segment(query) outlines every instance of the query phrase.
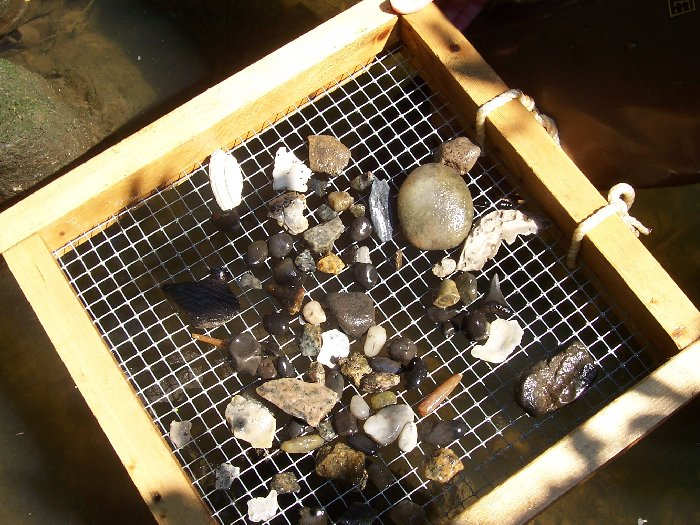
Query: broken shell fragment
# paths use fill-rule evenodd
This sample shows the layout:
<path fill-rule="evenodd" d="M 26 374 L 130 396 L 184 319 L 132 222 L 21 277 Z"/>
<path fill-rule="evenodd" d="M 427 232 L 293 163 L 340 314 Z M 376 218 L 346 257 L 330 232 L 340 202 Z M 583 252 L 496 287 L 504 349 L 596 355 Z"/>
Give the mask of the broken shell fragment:
<path fill-rule="evenodd" d="M 282 227 L 293 235 L 306 231 L 309 225 L 308 220 L 303 214 L 306 209 L 306 199 L 304 195 L 296 192 L 288 192 L 277 197 L 268 202 L 268 217 L 273 218 Z"/>
<path fill-rule="evenodd" d="M 330 368 L 335 368 L 335 360 L 349 356 L 349 351 L 350 345 L 348 337 L 343 333 L 336 329 L 332 329 L 321 334 L 322 340 L 322 344 L 321 349 L 318 355 L 318 361 Z"/>
<path fill-rule="evenodd" d="M 483 345 L 477 345 L 472 348 L 471 353 L 472 357 L 478 358 L 493 363 L 500 363 L 506 360 L 507 358 L 521 342 L 524 332 L 517 320 L 511 320 L 495 319 L 489 326 L 489 333 L 488 338 Z"/>
<path fill-rule="evenodd" d="M 426 463 L 423 471 L 426 479 L 436 481 L 443 484 L 449 482 L 456 474 L 465 468 L 458 456 L 450 448 L 440 448 L 433 452 Z"/>
<path fill-rule="evenodd" d="M 310 135 L 308 138 L 309 152 L 309 163 L 312 170 L 317 173 L 322 173 L 334 177 L 342 174 L 343 170 L 349 162 L 351 154 L 350 150 L 335 137 L 328 135 Z"/>
<path fill-rule="evenodd" d="M 439 278 L 444 278 L 455 272 L 457 264 L 455 260 L 448 257 L 444 257 L 440 262 L 435 264 L 432 269 L 432 273 Z"/>
<path fill-rule="evenodd" d="M 256 388 L 256 392 L 263 398 L 272 403 L 291 416 L 306 420 L 309 425 L 316 427 L 338 401 L 338 396 L 336 392 L 322 385 L 315 383 L 309 383 L 293 378 L 283 378 L 266 382 Z"/>
<path fill-rule="evenodd" d="M 440 308 L 447 308 L 453 306 L 459 302 L 460 296 L 455 281 L 451 279 L 447 278 L 441 281 L 439 289 L 433 302 L 433 305 Z"/>
<path fill-rule="evenodd" d="M 259 497 L 253 498 L 247 502 L 248 512 L 248 519 L 253 522 L 258 522 L 267 521 L 273 518 L 277 513 L 279 509 L 277 498 L 277 493 L 275 490 L 271 490 L 267 497 Z"/>
<path fill-rule="evenodd" d="M 317 265 L 318 270 L 324 273 L 334 275 L 338 274 L 345 268 L 345 264 L 340 257 L 332 253 L 330 253 L 318 260 Z"/>
<path fill-rule="evenodd" d="M 277 191 L 282 190 L 287 190 L 305 193 L 308 189 L 307 182 L 313 172 L 304 163 L 295 156 L 293 152 L 284 147 L 280 147 L 277 151 L 275 155 L 273 171 L 273 190 Z"/>
<path fill-rule="evenodd" d="M 170 423 L 169 436 L 173 446 L 177 449 L 182 447 L 191 441 L 192 437 L 191 434 L 192 422 L 188 420 L 183 421 L 173 421 Z"/>
<path fill-rule="evenodd" d="M 473 143 L 466 137 L 459 137 L 442 143 L 438 148 L 435 155 L 435 162 L 441 163 L 454 169 L 462 176 L 467 174 L 473 167 L 481 154 L 481 148 Z"/>
<path fill-rule="evenodd" d="M 462 373 L 457 373 L 450 377 L 441 384 L 418 405 L 417 410 L 418 414 L 423 417 L 434 411 L 454 390 L 462 379 Z"/>
<path fill-rule="evenodd" d="M 218 149 L 211 153 L 209 168 L 209 174 L 210 184 L 216 201 L 222 211 L 226 211 L 231 210 L 240 204 L 241 200 L 243 183 L 243 177 L 241 169 L 235 158 L 229 153 Z"/>
<path fill-rule="evenodd" d="M 359 246 L 354 254 L 353 259 L 353 263 L 360 263 L 371 264 L 372 262 L 370 256 L 369 248 L 365 246 Z"/>
<path fill-rule="evenodd" d="M 233 433 L 234 437 L 247 441 L 255 448 L 268 448 L 272 446 L 276 425 L 275 419 L 271 412 L 263 405 L 256 401 L 241 395 L 235 395 L 226 407 L 225 412 L 225 417 Z"/>

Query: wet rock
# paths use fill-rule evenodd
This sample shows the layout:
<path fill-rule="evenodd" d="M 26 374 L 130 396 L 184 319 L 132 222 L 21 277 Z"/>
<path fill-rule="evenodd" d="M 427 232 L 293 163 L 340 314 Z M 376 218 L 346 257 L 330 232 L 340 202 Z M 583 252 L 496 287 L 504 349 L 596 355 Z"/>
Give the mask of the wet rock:
<path fill-rule="evenodd" d="M 310 434 L 290 439 L 281 443 L 280 448 L 281 451 L 291 454 L 303 454 L 317 449 L 325 444 L 325 440 L 318 434 Z"/>
<path fill-rule="evenodd" d="M 350 184 L 353 189 L 359 192 L 363 192 L 370 188 L 374 180 L 373 172 L 369 171 L 357 176 L 352 179 Z"/>
<path fill-rule="evenodd" d="M 274 266 L 272 270 L 275 282 L 282 285 L 289 285 L 298 284 L 301 279 L 301 275 L 297 270 L 291 258 L 285 257 Z"/>
<path fill-rule="evenodd" d="M 353 241 L 358 242 L 362 241 L 368 238 L 371 234 L 373 230 L 371 221 L 367 217 L 361 216 L 357 217 L 352 221 L 349 232 L 350 237 Z"/>
<path fill-rule="evenodd" d="M 402 229 L 407 240 L 419 250 L 445 250 L 453 248 L 460 244 L 468 235 L 472 224 L 473 212 L 472 198 L 468 188 L 462 177 L 455 170 L 441 164 L 429 163 L 414 169 L 401 186 L 398 197 L 398 214 Z"/>
<path fill-rule="evenodd" d="M 368 475 L 365 469 L 365 454 L 350 447 L 343 443 L 327 444 L 319 450 L 316 456 L 316 474 L 324 478 L 338 480 L 346 482 L 356 487 L 361 490 L 365 487 Z"/>
<path fill-rule="evenodd" d="M 352 435 L 346 436 L 346 440 L 348 445 L 357 450 L 362 452 L 367 455 L 374 456 L 378 453 L 378 444 L 365 434 L 360 432 Z"/>
<path fill-rule="evenodd" d="M 303 308 L 302 313 L 305 320 L 309 323 L 315 325 L 319 325 L 326 321 L 326 316 L 324 311 L 321 305 L 318 301 L 309 301 Z"/>
<path fill-rule="evenodd" d="M 331 208 L 336 212 L 340 213 L 346 210 L 354 203 L 354 199 L 348 192 L 344 191 L 334 191 L 328 194 L 328 201 Z"/>
<path fill-rule="evenodd" d="M 291 440 L 309 432 L 313 428 L 294 419 L 293 419 L 285 426 L 282 438 L 283 437 L 286 440 Z"/>
<path fill-rule="evenodd" d="M 443 164 L 452 168 L 458 172 L 462 176 L 467 174 L 473 167 L 481 154 L 481 148 L 474 144 L 466 137 L 459 137 L 442 143 L 438 148 L 435 155 L 435 162 Z"/>
<path fill-rule="evenodd" d="M 250 272 L 246 272 L 239 277 L 238 282 L 239 287 L 243 290 L 256 289 L 262 289 L 262 285 L 259 279 L 258 279 Z"/>
<path fill-rule="evenodd" d="M 340 257 L 333 253 L 330 253 L 320 259 L 317 263 L 317 269 L 322 272 L 327 274 L 336 275 L 340 273 L 345 267 L 344 263 Z"/>
<path fill-rule="evenodd" d="M 396 405 L 397 401 L 396 395 L 391 391 L 386 391 L 375 394 L 370 397 L 370 405 L 374 411 L 378 411 L 387 406 Z"/>
<path fill-rule="evenodd" d="M 309 163 L 312 170 L 317 173 L 322 173 L 334 177 L 342 174 L 343 170 L 348 163 L 351 155 L 350 150 L 335 137 L 328 135 L 312 135 L 308 137 L 309 149 Z"/>
<path fill-rule="evenodd" d="M 309 225 L 308 220 L 303 214 L 306 209 L 306 200 L 303 194 L 293 192 L 289 192 L 272 199 L 268 204 L 268 217 L 275 219 L 277 224 L 293 235 L 306 231 Z"/>
<path fill-rule="evenodd" d="M 370 415 L 370 406 L 366 403 L 362 397 L 358 395 L 354 395 L 351 399 L 350 406 L 350 410 L 354 417 L 358 419 L 363 420 L 367 419 Z"/>
<path fill-rule="evenodd" d="M 345 229 L 343 224 L 339 217 L 337 217 L 329 221 L 310 228 L 304 232 L 303 238 L 311 250 L 317 253 L 328 253 L 333 249 L 334 243 L 341 235 Z"/>
<path fill-rule="evenodd" d="M 336 360 L 349 356 L 349 349 L 350 345 L 347 336 L 337 329 L 333 329 L 322 333 L 322 346 L 318 356 L 318 361 L 330 368 L 334 368 Z"/>
<path fill-rule="evenodd" d="M 417 347 L 415 343 L 406 337 L 401 336 L 391 340 L 389 347 L 389 353 L 391 358 L 403 364 L 407 364 L 417 355 Z"/>
<path fill-rule="evenodd" d="M 324 509 L 318 508 L 311 508 L 303 507 L 300 512 L 300 517 L 298 525 L 328 525 L 328 518 L 327 514 Z"/>
<path fill-rule="evenodd" d="M 422 382 L 427 376 L 428 372 L 427 368 L 421 358 L 416 357 L 407 365 L 405 367 L 403 371 L 406 382 L 406 387 L 410 389 L 418 388 Z"/>
<path fill-rule="evenodd" d="M 336 392 L 340 398 L 342 395 L 345 384 L 344 379 L 340 371 L 335 368 L 326 371 L 325 386 Z"/>
<path fill-rule="evenodd" d="M 369 248 L 365 246 L 359 246 L 354 254 L 353 261 L 355 263 L 362 263 L 371 264 Z"/>
<path fill-rule="evenodd" d="M 317 383 L 325 386 L 325 378 L 326 374 L 325 367 L 320 363 L 314 360 L 309 366 L 307 373 L 308 380 L 313 383 Z"/>
<path fill-rule="evenodd" d="M 375 318 L 375 313 L 373 300 L 369 295 L 358 292 L 334 292 L 327 295 L 327 301 L 331 312 L 336 318 L 342 330 L 352 338 L 359 338 L 374 324 Z"/>
<path fill-rule="evenodd" d="M 452 420 L 450 421 L 440 421 L 434 426 L 425 438 L 428 442 L 438 447 L 444 447 L 456 440 L 464 436 L 469 430 L 467 424 L 461 421 Z"/>
<path fill-rule="evenodd" d="M 572 402 L 579 397 L 592 385 L 598 372 L 598 368 L 590 354 L 580 341 L 574 341 L 563 350 L 548 359 L 536 363 L 525 375 L 519 387 L 517 395 L 519 404 L 529 413 L 534 416 L 540 416 L 558 409 Z"/>
<path fill-rule="evenodd" d="M 524 332 L 517 320 L 511 320 L 495 319 L 489 326 L 488 331 L 489 335 L 487 341 L 482 345 L 476 345 L 472 348 L 471 353 L 472 357 L 482 359 L 494 363 L 500 363 L 506 360 L 509 356 L 521 342 Z"/>
<path fill-rule="evenodd" d="M 261 379 L 266 380 L 273 379 L 277 377 L 277 369 L 275 359 L 271 357 L 266 357 L 261 360 L 257 370 L 257 374 Z"/>
<path fill-rule="evenodd" d="M 448 276 L 456 271 L 457 264 L 455 260 L 448 257 L 444 257 L 440 262 L 435 264 L 432 268 L 432 273 L 437 277 L 442 279 Z"/>
<path fill-rule="evenodd" d="M 276 367 L 279 377 L 294 377 L 296 374 L 294 367 L 290 361 L 286 356 L 279 356 L 276 361 Z"/>
<path fill-rule="evenodd" d="M 228 351 L 233 363 L 234 368 L 237 372 L 247 374 L 251 376 L 257 375 L 256 374 L 262 358 L 261 346 L 252 334 L 246 332 L 235 336 L 229 341 Z"/>
<path fill-rule="evenodd" d="M 441 324 L 441 329 L 443 336 L 447 339 L 451 338 L 455 333 L 456 331 L 454 325 L 450 322 L 445 322 Z"/>
<path fill-rule="evenodd" d="M 374 325 L 367 330 L 365 341 L 363 349 L 366 356 L 370 357 L 374 357 L 380 352 L 384 345 L 387 337 L 385 327 Z"/>
<path fill-rule="evenodd" d="M 472 303 L 478 298 L 477 281 L 475 276 L 468 272 L 464 272 L 457 276 L 454 280 L 457 287 L 460 298 L 464 305 L 469 305 Z"/>
<path fill-rule="evenodd" d="M 366 210 L 365 206 L 363 204 L 357 203 L 349 207 L 349 210 L 352 215 L 357 218 L 362 217 L 364 217 Z M 371 227 L 371 222 L 370 225 Z"/>
<path fill-rule="evenodd" d="M 385 357 L 374 357 L 369 359 L 369 364 L 373 371 L 378 372 L 383 372 L 393 374 L 398 374 L 401 369 L 401 364 L 395 360 Z"/>
<path fill-rule="evenodd" d="M 372 372 L 372 370 L 365 356 L 354 351 L 348 358 L 342 361 L 340 367 L 342 374 L 349 378 L 358 388 L 363 377 Z"/>
<path fill-rule="evenodd" d="M 173 445 L 176 449 L 181 448 L 191 441 L 192 437 L 191 434 L 192 422 L 188 420 L 183 421 L 172 421 L 170 424 L 169 433 L 169 437 Z"/>
<path fill-rule="evenodd" d="M 247 502 L 248 512 L 248 519 L 253 522 L 258 522 L 267 521 L 271 519 L 275 516 L 279 509 L 277 498 L 277 492 L 272 489 L 268 495 L 269 496 L 253 498 Z"/>
<path fill-rule="evenodd" d="M 234 209 L 223 212 L 215 211 L 212 214 L 211 221 L 215 228 L 224 233 L 235 234 L 243 230 L 238 212 Z"/>
<path fill-rule="evenodd" d="M 266 241 L 258 240 L 260 241 L 255 241 L 249 245 L 244 256 L 246 264 L 254 266 L 260 264 L 266 260 L 268 256 L 268 247 Z"/>
<path fill-rule="evenodd" d="M 425 464 L 423 472 L 426 479 L 436 481 L 443 484 L 449 482 L 456 474 L 465 468 L 458 456 L 450 448 L 439 448 L 432 453 Z"/>
<path fill-rule="evenodd" d="M 418 414 L 423 417 L 437 409 L 442 403 L 454 390 L 459 384 L 462 378 L 461 372 L 453 375 L 443 382 L 418 405 L 417 410 Z"/>
<path fill-rule="evenodd" d="M 301 284 L 287 284 L 289 285 L 280 284 L 273 281 L 266 283 L 265 288 L 268 293 L 273 296 L 286 311 L 291 315 L 296 315 L 300 310 L 303 303 L 305 292 L 305 290 Z"/>
<path fill-rule="evenodd" d="M 276 312 L 263 316 L 263 326 L 267 332 L 273 335 L 281 336 L 290 332 L 290 327 L 291 319 L 289 314 L 285 312 Z"/>
<path fill-rule="evenodd" d="M 304 324 L 303 332 L 299 343 L 299 347 L 302 354 L 307 357 L 313 357 L 317 356 L 321 349 L 322 343 L 321 327 L 317 325 L 309 324 Z"/>
<path fill-rule="evenodd" d="M 363 428 L 365 433 L 382 446 L 386 446 L 395 441 L 406 424 L 413 421 L 415 416 L 412 409 L 407 404 L 387 406 L 366 420 Z"/>
<path fill-rule="evenodd" d="M 269 256 L 277 258 L 284 258 L 289 254 L 293 246 L 293 239 L 287 232 L 280 232 L 273 235 L 267 240 Z"/>
<path fill-rule="evenodd" d="M 333 426 L 338 435 L 342 437 L 352 435 L 358 432 L 357 418 L 352 413 L 350 409 L 344 408 L 337 412 L 333 417 Z"/>
<path fill-rule="evenodd" d="M 405 425 L 398 437 L 398 446 L 400 450 L 407 453 L 411 452 L 417 445 L 418 437 L 418 432 L 416 423 L 411 421 Z"/>
<path fill-rule="evenodd" d="M 372 264 L 360 263 L 356 263 L 353 267 L 353 272 L 356 282 L 368 290 L 372 288 L 377 284 L 379 277 L 378 272 Z"/>
<path fill-rule="evenodd" d="M 400 381 L 400 376 L 393 374 L 372 372 L 362 378 L 360 385 L 361 391 L 367 393 L 373 393 L 386 391 L 398 385 Z"/>
<path fill-rule="evenodd" d="M 316 264 L 310 251 L 308 249 L 303 251 L 296 257 L 294 261 L 296 266 L 302 271 L 307 274 L 314 272 L 316 268 Z"/>
<path fill-rule="evenodd" d="M 426 513 L 422 507 L 408 500 L 403 500 L 391 509 L 389 515 L 394 525 L 424 525 L 429 522 Z"/>
<path fill-rule="evenodd" d="M 285 494 L 299 492 L 301 488 L 294 473 L 290 472 L 282 472 L 274 475 L 271 482 L 270 488 L 280 494 Z"/>
<path fill-rule="evenodd" d="M 330 420 L 326 419 L 319 424 L 317 428 L 319 434 L 324 440 L 324 441 L 328 442 L 332 441 L 338 437 L 334 430 L 333 426 Z"/>
<path fill-rule="evenodd" d="M 274 417 L 270 411 L 263 405 L 256 401 L 241 395 L 235 395 L 225 409 L 225 417 L 233 433 L 234 437 L 249 442 L 254 448 L 271 448 L 276 428 L 276 422 Z"/>
<path fill-rule="evenodd" d="M 403 265 L 403 253 L 401 248 L 397 248 L 394 255 L 394 259 L 395 269 L 398 271 Z"/>
<path fill-rule="evenodd" d="M 311 176 L 311 170 L 300 160 L 295 156 L 293 152 L 284 147 L 280 147 L 276 152 L 274 161 L 273 174 L 273 190 L 277 191 L 282 190 L 288 190 L 305 193 L 308 189 L 307 182 Z"/>
<path fill-rule="evenodd" d="M 338 216 L 338 213 L 329 206 L 325 204 L 321 204 L 316 210 L 315 213 L 319 220 L 325 222 L 329 221 L 333 219 Z"/>
<path fill-rule="evenodd" d="M 215 490 L 226 490 L 230 489 L 233 483 L 234 479 L 240 475 L 240 468 L 232 465 L 229 463 L 223 463 L 217 467 L 215 471 Z"/>
<path fill-rule="evenodd" d="M 322 385 L 315 383 L 308 383 L 294 378 L 283 378 L 266 382 L 256 388 L 256 392 L 263 398 L 272 403 L 288 414 L 298 418 L 306 420 L 309 425 L 317 426 L 338 401 L 338 395 L 332 390 Z"/>
<path fill-rule="evenodd" d="M 314 177 L 310 179 L 309 184 L 310 189 L 314 192 L 317 196 L 322 197 L 327 194 L 327 189 L 329 185 L 329 181 L 325 179 L 322 179 Z"/>
<path fill-rule="evenodd" d="M 447 278 L 442 280 L 433 302 L 433 305 L 439 308 L 447 308 L 453 306 L 459 302 L 460 298 L 455 282 L 451 279 Z"/>
<path fill-rule="evenodd" d="M 389 205 L 389 186 L 387 181 L 376 179 L 373 182 L 369 200 L 370 215 L 374 229 L 381 242 L 387 242 L 393 237 L 393 230 L 391 222 L 391 213 Z"/>
<path fill-rule="evenodd" d="M 372 525 L 377 517 L 377 513 L 370 505 L 353 501 L 350 506 L 340 518 L 337 523 L 337 525 Z"/>
<path fill-rule="evenodd" d="M 437 324 L 441 324 L 449 321 L 455 317 L 459 314 L 459 310 L 453 309 L 440 308 L 432 306 L 426 310 L 426 314 L 428 318 L 432 321 Z"/>

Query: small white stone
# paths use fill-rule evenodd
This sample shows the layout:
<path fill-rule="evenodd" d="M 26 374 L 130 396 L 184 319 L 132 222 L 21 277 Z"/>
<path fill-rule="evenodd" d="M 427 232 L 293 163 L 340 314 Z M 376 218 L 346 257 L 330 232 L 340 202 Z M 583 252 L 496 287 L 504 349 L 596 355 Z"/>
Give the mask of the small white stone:
<path fill-rule="evenodd" d="M 369 248 L 365 246 L 360 246 L 354 255 L 354 263 L 362 263 L 371 264 L 371 260 L 370 255 Z"/>
<path fill-rule="evenodd" d="M 248 518 L 253 522 L 258 522 L 270 520 L 275 516 L 279 509 L 277 498 L 277 492 L 272 489 L 267 497 L 261 497 L 253 498 L 247 502 L 248 510 Z"/>
<path fill-rule="evenodd" d="M 366 337 L 363 349 L 366 356 L 373 357 L 379 353 L 385 344 L 387 337 L 386 330 L 382 326 L 376 325 L 369 328 L 366 334 Z"/>
<path fill-rule="evenodd" d="M 330 368 L 335 368 L 335 364 L 331 359 L 336 358 L 348 357 L 350 350 L 350 343 L 347 335 L 337 329 L 333 329 L 322 333 L 322 346 L 317 358 L 318 362 Z"/>
<path fill-rule="evenodd" d="M 351 399 L 350 406 L 350 413 L 358 419 L 363 420 L 367 419 L 370 415 L 370 408 L 369 406 L 362 397 L 358 395 L 354 395 Z"/>
<path fill-rule="evenodd" d="M 215 489 L 220 490 L 226 490 L 230 489 L 234 479 L 238 477 L 240 473 L 240 468 L 232 465 L 229 463 L 224 463 L 217 467 L 215 473 L 216 478 L 215 483 Z"/>
<path fill-rule="evenodd" d="M 192 425 L 191 421 L 188 420 L 184 421 L 172 421 L 170 425 L 169 436 L 171 441 L 176 448 L 181 448 L 189 442 L 191 441 L 191 431 Z"/>
<path fill-rule="evenodd" d="M 271 448 L 276 428 L 276 422 L 272 413 L 263 405 L 256 401 L 241 395 L 235 395 L 225 409 L 225 417 L 233 433 L 234 437 L 247 441 L 255 448 Z"/>
<path fill-rule="evenodd" d="M 455 260 L 448 257 L 444 257 L 440 262 L 435 264 L 432 269 L 432 273 L 439 278 L 444 278 L 452 274 L 456 270 L 457 264 Z"/>
<path fill-rule="evenodd" d="M 495 319 L 489 326 L 489 335 L 487 341 L 482 345 L 475 345 L 471 352 L 472 357 L 478 358 L 493 363 L 500 363 L 506 360 L 507 358 L 521 342 L 524 333 L 517 320 L 511 320 Z"/>
<path fill-rule="evenodd" d="M 400 450 L 407 453 L 412 451 L 417 445 L 418 434 L 417 425 L 412 421 L 406 424 L 399 435 L 398 442 L 398 446 Z"/>
<path fill-rule="evenodd" d="M 413 421 L 414 417 L 414 413 L 408 405 L 402 404 L 386 406 L 366 420 L 363 427 L 366 434 L 382 446 L 386 446 L 395 441 L 406 424 Z"/>
<path fill-rule="evenodd" d="M 229 153 L 218 149 L 211 153 L 209 168 L 209 172 L 210 184 L 216 201 L 222 211 L 227 211 L 232 209 L 239 205 L 242 197 L 243 175 L 240 166 L 234 157 Z"/>
<path fill-rule="evenodd" d="M 273 171 L 273 190 L 290 190 L 304 193 L 308 191 L 307 182 L 312 174 L 311 169 L 295 156 L 293 152 L 284 147 L 280 147 L 276 152 Z"/>
<path fill-rule="evenodd" d="M 319 325 L 326 321 L 326 315 L 321 305 L 318 301 L 309 301 L 304 307 L 302 313 L 305 320 L 309 323 L 315 325 Z"/>

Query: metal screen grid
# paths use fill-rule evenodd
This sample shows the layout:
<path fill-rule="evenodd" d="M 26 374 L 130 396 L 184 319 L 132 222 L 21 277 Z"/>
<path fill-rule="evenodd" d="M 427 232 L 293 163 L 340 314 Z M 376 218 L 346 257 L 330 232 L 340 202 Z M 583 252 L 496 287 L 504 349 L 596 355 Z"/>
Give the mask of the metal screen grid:
<path fill-rule="evenodd" d="M 580 269 L 568 272 L 556 243 L 556 230 L 522 239 L 502 248 L 477 276 L 482 293 L 494 272 L 500 275 L 504 294 L 525 331 L 522 345 L 506 362 L 495 365 L 469 357 L 470 343 L 460 334 L 446 341 L 439 330 L 423 316 L 425 301 L 437 280 L 429 269 L 446 254 L 455 257 L 460 252 L 421 252 L 405 244 L 399 236 L 381 245 L 374 236 L 365 241 L 382 280 L 369 292 L 375 301 L 378 319 L 390 336 L 405 335 L 417 343 L 430 371 L 420 390 L 398 392 L 399 401 L 413 405 L 451 374 L 462 371 L 464 378 L 452 397 L 437 411 L 422 420 L 460 419 L 468 425 L 469 433 L 449 446 L 464 460 L 465 469 L 450 485 L 439 487 L 425 482 L 417 472 L 431 445 L 422 444 L 406 455 L 393 446 L 383 449 L 378 459 L 369 459 L 370 483 L 362 494 L 315 476 L 313 455 L 288 455 L 278 450 L 281 418 L 275 443 L 269 452 L 259 453 L 232 437 L 222 414 L 231 397 L 260 383 L 239 380 L 223 351 L 193 341 L 190 332 L 159 291 L 159 285 L 173 281 L 204 278 L 214 266 L 225 266 L 235 278 L 247 271 L 241 257 L 250 242 L 268 237 L 281 229 L 266 214 L 265 203 L 272 197 L 271 176 L 275 150 L 284 144 L 305 161 L 307 134 L 332 133 L 352 149 L 352 160 L 344 175 L 331 180 L 330 190 L 347 190 L 351 177 L 368 170 L 389 181 L 393 198 L 409 170 L 429 160 L 441 141 L 463 134 L 448 106 L 428 88 L 398 49 L 384 55 L 343 82 L 231 150 L 246 176 L 240 213 L 243 229 L 239 236 L 229 236 L 215 230 L 209 220 L 215 205 L 204 166 L 118 215 L 114 224 L 98 227 L 56 251 L 59 263 L 164 437 L 172 420 L 193 420 L 193 441 L 174 452 L 216 518 L 223 523 L 244 523 L 249 498 L 266 495 L 272 475 L 280 471 L 294 471 L 302 488 L 298 494 L 279 496 L 280 512 L 272 523 L 296 523 L 300 506 L 323 506 L 336 518 L 351 501 L 366 501 L 380 513 L 378 523 L 391 523 L 386 511 L 406 497 L 430 510 L 458 507 L 515 471 L 650 370 L 650 359 Z M 603 371 L 590 391 L 575 403 L 539 420 L 526 416 L 514 401 L 513 386 L 522 372 L 576 335 L 586 344 Z M 264 344 L 274 342 L 289 356 L 301 378 L 311 361 L 299 354 L 294 337 L 269 337 L 261 326 L 261 316 L 274 310 L 273 301 L 261 290 L 242 292 L 232 283 L 241 300 L 241 316 L 208 334 L 222 339 L 248 329 Z M 515 192 L 490 159 L 482 158 L 467 179 L 474 198 L 476 217 L 492 210 L 498 200 Z M 306 281 L 307 296 L 320 300 L 330 291 L 359 290 L 348 269 L 336 277 L 316 273 Z M 229 491 L 214 490 L 214 469 L 225 460 L 241 468 L 241 474 Z M 270 278 L 270 260 L 253 272 L 264 282 Z M 392 256 L 401 247 L 405 265 L 396 272 Z M 343 237 L 337 245 L 339 255 L 348 254 L 351 244 Z M 357 391 L 348 381 L 343 398 L 344 406 Z M 323 200 L 308 195 L 310 211 Z M 295 254 L 304 249 L 300 240 L 296 241 Z M 419 421 L 421 431 L 430 425 Z M 352 346 L 361 350 L 362 340 Z"/>

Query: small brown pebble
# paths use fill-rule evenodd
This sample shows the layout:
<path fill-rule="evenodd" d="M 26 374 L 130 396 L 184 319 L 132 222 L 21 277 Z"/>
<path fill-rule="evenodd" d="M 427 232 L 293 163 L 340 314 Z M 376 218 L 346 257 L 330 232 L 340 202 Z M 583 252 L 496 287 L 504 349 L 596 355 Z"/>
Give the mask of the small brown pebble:
<path fill-rule="evenodd" d="M 290 315 L 296 315 L 300 311 L 306 291 L 303 286 L 283 285 L 271 281 L 266 284 L 265 288 L 267 292 L 278 300 L 281 306 L 287 310 Z"/>
<path fill-rule="evenodd" d="M 328 194 L 328 202 L 330 206 L 333 210 L 337 212 L 341 212 L 346 210 L 354 204 L 354 199 L 348 192 L 344 191 L 335 191 Z"/>
<path fill-rule="evenodd" d="M 396 270 L 399 270 L 403 265 L 403 254 L 401 248 L 397 249 L 394 255 L 394 261 Z"/>
<path fill-rule="evenodd" d="M 442 280 L 438 291 L 433 303 L 434 306 L 441 308 L 447 308 L 453 306 L 459 302 L 460 296 L 455 281 L 448 278 Z"/>
<path fill-rule="evenodd" d="M 274 358 L 270 357 L 264 357 L 261 361 L 258 367 L 257 374 L 260 378 L 264 380 L 273 379 L 277 377 L 277 371 L 276 364 Z"/>
<path fill-rule="evenodd" d="M 336 275 L 340 273 L 345 267 L 345 263 L 336 255 L 332 253 L 330 253 L 322 258 L 317 262 L 317 269 L 324 273 Z"/>
<path fill-rule="evenodd" d="M 354 351 L 348 358 L 344 359 L 340 366 L 341 373 L 349 378 L 357 387 L 359 387 L 362 379 L 365 375 L 372 373 L 372 369 L 369 364 L 365 356 Z"/>
<path fill-rule="evenodd" d="M 307 376 L 310 382 L 317 383 L 325 385 L 325 368 L 322 364 L 317 361 L 313 361 L 310 366 L 307 372 Z"/>
<path fill-rule="evenodd" d="M 464 465 L 456 454 L 450 448 L 439 448 L 432 453 L 425 465 L 424 470 L 424 475 L 426 479 L 437 481 L 439 483 L 448 483 L 456 474 L 464 469 Z"/>
<path fill-rule="evenodd" d="M 419 404 L 416 410 L 421 417 L 424 417 L 432 412 L 448 397 L 457 386 L 462 378 L 462 373 L 457 373 L 450 377 L 441 384 Z"/>
<path fill-rule="evenodd" d="M 477 161 L 481 153 L 480 147 L 474 144 L 465 137 L 458 137 L 454 139 L 447 141 L 440 145 L 435 155 L 435 162 L 441 163 L 451 167 L 460 173 L 460 175 L 466 175 L 473 167 Z"/>
<path fill-rule="evenodd" d="M 360 387 L 363 392 L 370 393 L 382 392 L 391 389 L 400 383 L 400 377 L 396 374 L 372 372 L 361 379 Z"/>
<path fill-rule="evenodd" d="M 270 489 L 272 490 L 276 490 L 278 494 L 285 494 L 299 492 L 301 488 L 294 473 L 290 472 L 282 472 L 274 475 L 271 482 Z"/>

